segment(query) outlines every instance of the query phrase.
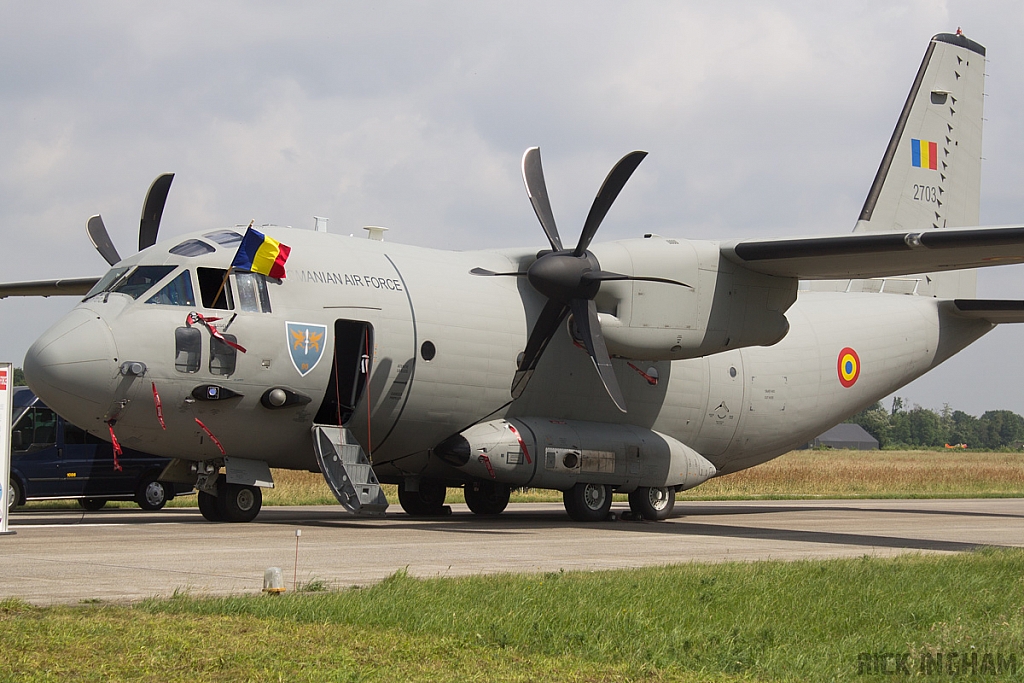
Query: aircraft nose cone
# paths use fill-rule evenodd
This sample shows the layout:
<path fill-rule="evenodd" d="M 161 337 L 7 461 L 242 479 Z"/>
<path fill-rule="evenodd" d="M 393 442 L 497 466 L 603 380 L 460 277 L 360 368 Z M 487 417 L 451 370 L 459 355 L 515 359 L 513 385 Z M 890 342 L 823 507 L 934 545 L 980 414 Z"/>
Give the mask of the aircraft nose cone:
<path fill-rule="evenodd" d="M 31 346 L 26 355 L 24 367 L 27 382 L 35 394 L 47 405 L 72 422 L 84 426 L 90 425 L 105 414 L 114 391 L 118 375 L 116 347 L 108 325 L 92 311 L 78 307 L 46 332 Z"/>

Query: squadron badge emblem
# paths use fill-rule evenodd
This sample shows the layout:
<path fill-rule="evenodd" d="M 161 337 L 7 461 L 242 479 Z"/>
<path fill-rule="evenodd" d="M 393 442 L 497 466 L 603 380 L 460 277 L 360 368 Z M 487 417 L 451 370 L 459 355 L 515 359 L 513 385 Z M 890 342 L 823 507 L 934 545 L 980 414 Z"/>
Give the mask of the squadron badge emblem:
<path fill-rule="evenodd" d="M 286 322 L 286 334 L 290 357 L 295 368 L 301 376 L 305 376 L 316 367 L 323 355 L 326 341 L 326 326 L 314 324 L 293 322 Z"/>

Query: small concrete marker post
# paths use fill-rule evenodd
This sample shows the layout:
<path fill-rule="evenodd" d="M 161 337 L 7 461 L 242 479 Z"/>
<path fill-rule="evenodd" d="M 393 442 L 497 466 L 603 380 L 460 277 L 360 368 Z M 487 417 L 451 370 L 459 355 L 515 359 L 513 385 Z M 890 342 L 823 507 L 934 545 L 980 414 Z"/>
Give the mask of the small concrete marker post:
<path fill-rule="evenodd" d="M 8 530 L 8 516 L 9 511 L 17 501 L 11 501 L 11 506 L 8 499 L 11 493 L 10 480 L 11 448 L 11 436 L 13 404 L 13 365 L 9 363 L 0 363 L 0 535 L 12 535 L 16 532 Z"/>

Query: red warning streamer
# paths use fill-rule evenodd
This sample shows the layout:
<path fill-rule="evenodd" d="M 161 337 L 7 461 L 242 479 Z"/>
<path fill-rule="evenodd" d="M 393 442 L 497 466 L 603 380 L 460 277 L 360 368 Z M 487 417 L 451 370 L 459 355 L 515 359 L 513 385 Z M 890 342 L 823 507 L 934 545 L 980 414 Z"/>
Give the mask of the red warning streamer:
<path fill-rule="evenodd" d="M 218 317 L 210 317 L 208 318 L 197 312 L 194 311 L 189 313 L 186 319 L 186 326 L 190 327 L 194 324 L 202 324 L 210 333 L 215 338 L 227 345 L 243 353 L 246 353 L 246 349 L 240 345 L 225 338 L 221 332 L 214 327 L 211 323 L 222 319 Z"/>
<path fill-rule="evenodd" d="M 167 430 L 163 416 L 162 407 L 162 402 L 160 398 L 154 381 L 152 384 L 152 390 L 157 418 L 163 430 Z"/>
<path fill-rule="evenodd" d="M 522 437 L 519 433 L 510 422 L 508 425 L 509 430 L 515 435 L 518 441 L 519 445 L 523 452 L 526 458 L 527 464 L 533 464 L 528 450 Z"/>
<path fill-rule="evenodd" d="M 631 362 L 628 362 L 627 365 L 634 370 L 650 384 L 650 385 L 655 386 L 658 384 L 658 378 L 650 375 L 642 370 Z"/>
<path fill-rule="evenodd" d="M 115 420 L 111 420 L 107 422 L 113 450 L 113 467 L 115 471 L 122 471 L 122 467 L 119 462 L 119 458 L 123 453 L 122 449 L 116 436 L 114 430 Z"/>
<path fill-rule="evenodd" d="M 494 470 L 487 455 L 482 454 L 478 456 L 478 460 L 484 464 L 493 480 L 497 478 Z"/>
<path fill-rule="evenodd" d="M 226 452 L 222 445 L 207 426 L 198 418 L 194 418 L 195 421 L 217 447 L 220 451 L 222 455 L 226 455 Z"/>

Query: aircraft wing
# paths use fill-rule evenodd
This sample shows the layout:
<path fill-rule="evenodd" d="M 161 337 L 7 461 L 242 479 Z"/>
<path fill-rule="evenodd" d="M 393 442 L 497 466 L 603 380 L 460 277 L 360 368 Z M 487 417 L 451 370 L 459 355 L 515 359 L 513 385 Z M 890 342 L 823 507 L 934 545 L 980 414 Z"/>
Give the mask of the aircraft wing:
<path fill-rule="evenodd" d="M 1018 300 L 959 299 L 944 303 L 950 313 L 959 317 L 984 320 L 993 324 L 1012 323 L 1024 323 L 1024 301 Z"/>
<path fill-rule="evenodd" d="M 82 277 L 78 278 L 64 278 L 52 280 L 27 281 L 21 282 L 0 283 L 0 299 L 12 296 L 64 296 L 85 295 L 99 281 L 100 277 Z"/>
<path fill-rule="evenodd" d="M 869 232 L 820 237 L 730 241 L 721 244 L 721 253 L 728 259 L 756 272 L 778 276 L 811 279 L 873 278 L 1011 264 L 1024 263 L 1024 226 L 979 228 L 948 228 L 916 232 Z"/>

